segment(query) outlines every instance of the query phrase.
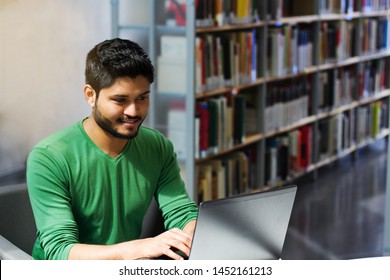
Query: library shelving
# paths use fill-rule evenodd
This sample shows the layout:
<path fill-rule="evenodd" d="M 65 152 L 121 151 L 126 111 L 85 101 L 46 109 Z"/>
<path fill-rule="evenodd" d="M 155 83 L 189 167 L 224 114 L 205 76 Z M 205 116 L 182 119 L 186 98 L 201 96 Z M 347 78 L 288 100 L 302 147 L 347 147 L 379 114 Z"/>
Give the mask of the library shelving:
<path fill-rule="evenodd" d="M 390 56 L 390 0 L 261 0 L 232 0 L 145 1 L 150 18 L 142 27 L 119 25 L 118 14 L 113 13 L 113 36 L 118 36 L 121 29 L 143 32 L 158 73 L 152 107 L 154 120 L 151 126 L 161 130 L 178 145 L 179 157 L 184 167 L 186 184 L 190 193 L 198 202 L 283 186 L 304 175 L 317 176 L 318 169 L 348 155 L 353 155 L 361 148 L 389 136 Z M 115 12 L 121 10 L 118 1 L 111 1 Z"/>

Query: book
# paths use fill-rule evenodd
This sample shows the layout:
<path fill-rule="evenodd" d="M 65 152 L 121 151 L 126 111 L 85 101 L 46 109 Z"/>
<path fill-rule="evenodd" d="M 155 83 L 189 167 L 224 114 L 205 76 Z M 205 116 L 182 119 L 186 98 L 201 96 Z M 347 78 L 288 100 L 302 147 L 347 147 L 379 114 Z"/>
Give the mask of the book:
<path fill-rule="evenodd" d="M 199 197 L 200 201 L 215 199 L 247 193 L 250 189 L 250 178 L 254 175 L 250 173 L 255 169 L 250 169 L 251 163 L 249 158 L 244 151 L 237 151 L 232 153 L 231 153 L 222 159 L 215 159 L 209 160 L 196 166 L 196 181 L 199 191 Z"/>
<path fill-rule="evenodd" d="M 290 164 L 289 162 L 290 169 L 290 173 L 293 174 L 299 173 L 301 169 L 302 164 L 301 163 L 301 157 L 300 153 L 301 149 L 301 131 L 297 130 L 294 130 L 288 133 L 288 135 L 289 141 L 288 139 L 289 147 L 289 158 Z"/>
<path fill-rule="evenodd" d="M 196 167 L 196 175 L 198 184 L 198 188 L 199 192 L 198 195 L 198 199 L 200 202 L 203 201 L 207 201 L 212 199 L 212 188 L 211 190 L 212 182 L 212 169 L 211 165 L 204 164 Z"/>
<path fill-rule="evenodd" d="M 245 110 L 246 106 L 245 97 L 242 95 L 238 95 L 234 96 L 234 104 L 233 111 L 234 117 L 233 122 L 234 126 L 233 131 L 233 140 L 234 144 L 239 144 L 244 143 L 246 134 L 245 129 Z"/>
<path fill-rule="evenodd" d="M 278 176 L 278 165 L 277 167 L 278 159 L 278 138 L 274 137 L 275 138 L 270 138 L 266 139 L 266 143 L 265 162 L 265 180 L 266 184 L 275 185 L 280 180 Z"/>
<path fill-rule="evenodd" d="M 300 155 L 301 159 L 300 160 L 301 168 L 305 169 L 309 167 L 311 165 L 312 161 L 312 129 L 310 125 L 309 125 L 299 128 L 299 129 L 301 133 L 301 148 Z"/>
<path fill-rule="evenodd" d="M 280 140 L 278 150 L 278 169 L 277 173 L 279 178 L 282 180 L 286 180 L 288 177 L 290 173 L 290 157 L 289 159 L 290 151 L 289 153 L 290 148 L 289 137 L 286 135 L 280 137 Z"/>
<path fill-rule="evenodd" d="M 197 103 L 197 113 L 199 117 L 199 154 L 201 158 L 207 157 L 209 153 L 209 122 L 210 118 L 208 108 L 208 103 L 204 101 L 202 102 Z"/>
<path fill-rule="evenodd" d="M 379 133 L 381 129 L 381 123 L 380 125 L 381 115 L 381 102 L 375 102 L 370 104 L 371 114 L 371 129 L 370 134 L 371 138 L 375 138 Z"/>
<path fill-rule="evenodd" d="M 258 53 L 257 32 L 254 28 L 253 30 L 228 33 L 219 35 L 199 35 L 196 39 L 195 55 L 196 61 L 196 87 L 198 91 L 213 90 L 225 87 L 238 86 L 250 83 L 257 79 L 258 65 Z"/>
<path fill-rule="evenodd" d="M 211 195 L 211 199 L 214 199 L 213 200 L 226 197 L 225 180 L 225 168 L 221 160 L 212 160 L 207 162 L 207 164 L 211 166 L 211 185 L 209 186 L 211 189 L 210 191 Z"/>
<path fill-rule="evenodd" d="M 293 26 L 285 25 L 283 26 L 271 26 L 268 31 L 267 38 L 267 75 L 277 77 L 292 73 L 302 72 L 305 68 L 313 65 L 313 28 L 311 25 Z"/>
<path fill-rule="evenodd" d="M 215 163 L 215 167 L 214 167 L 218 175 L 218 184 L 217 195 L 217 199 L 224 198 L 227 196 L 226 189 L 226 177 L 225 175 L 226 171 L 225 166 L 224 166 L 222 161 L 220 160 L 219 160 Z"/>
<path fill-rule="evenodd" d="M 208 154 L 214 154 L 218 153 L 219 149 L 218 143 L 218 139 L 220 136 L 219 129 L 220 125 L 219 116 L 219 110 L 217 102 L 215 99 L 210 99 L 206 102 L 208 103 L 209 120 L 208 129 L 207 134 L 208 132 Z"/>
<path fill-rule="evenodd" d="M 233 152 L 229 157 L 232 162 L 232 165 L 233 169 L 229 171 L 233 172 L 232 180 L 233 179 L 232 191 L 231 195 L 235 195 L 247 193 L 249 189 L 249 184 L 248 186 L 249 181 L 249 179 L 248 159 L 244 152 L 239 151 L 237 152 Z"/>
<path fill-rule="evenodd" d="M 202 92 L 207 90 L 206 79 L 206 70 L 204 52 L 204 45 L 205 43 L 204 38 L 198 36 L 195 40 L 195 68 L 196 66 L 195 75 L 195 87 L 197 92 Z"/>
<path fill-rule="evenodd" d="M 194 128 L 194 157 L 195 159 L 199 159 L 201 157 L 200 154 L 200 118 L 199 111 L 198 113 L 196 109 L 195 111 Z"/>
<path fill-rule="evenodd" d="M 329 158 L 328 141 L 329 137 L 328 136 L 328 121 L 325 119 L 321 119 L 318 124 L 317 135 L 317 139 L 314 139 L 317 143 L 319 151 L 319 158 L 318 156 L 319 161 L 322 161 L 328 158 Z"/>
<path fill-rule="evenodd" d="M 311 88 L 310 85 L 310 81 L 304 78 L 305 79 L 297 79 L 296 81 L 286 82 L 282 84 L 275 85 L 271 85 L 266 96 L 266 102 L 264 118 L 265 118 L 265 131 L 268 132 L 279 129 L 291 125 L 308 116 L 309 114 L 309 101 Z"/>
<path fill-rule="evenodd" d="M 283 7 L 284 1 L 282 0 L 268 0 L 267 4 L 268 10 L 268 14 L 270 19 L 275 20 L 279 20 L 282 18 L 283 14 Z"/>
<path fill-rule="evenodd" d="M 281 76 L 285 74 L 284 59 L 285 52 L 284 51 L 286 42 L 285 41 L 285 36 L 283 32 L 283 29 L 278 27 L 274 27 L 276 28 L 270 28 L 269 31 L 269 48 L 271 52 L 270 60 L 269 65 L 270 75 L 276 77 Z"/>

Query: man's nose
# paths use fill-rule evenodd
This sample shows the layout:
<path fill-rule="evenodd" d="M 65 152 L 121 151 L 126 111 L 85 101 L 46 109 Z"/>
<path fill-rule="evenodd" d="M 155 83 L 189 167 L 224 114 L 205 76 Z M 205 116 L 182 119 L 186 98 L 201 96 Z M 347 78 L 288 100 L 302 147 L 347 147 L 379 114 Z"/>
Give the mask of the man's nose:
<path fill-rule="evenodd" d="M 125 115 L 132 116 L 136 116 L 138 112 L 138 108 L 136 104 L 137 103 L 130 103 L 126 108 L 124 112 Z"/>

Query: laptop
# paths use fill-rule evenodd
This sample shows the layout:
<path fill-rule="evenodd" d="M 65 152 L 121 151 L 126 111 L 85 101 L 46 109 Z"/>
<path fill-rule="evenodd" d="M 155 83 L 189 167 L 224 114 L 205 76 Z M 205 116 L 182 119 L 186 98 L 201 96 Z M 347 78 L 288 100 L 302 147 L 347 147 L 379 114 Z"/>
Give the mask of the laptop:
<path fill-rule="evenodd" d="M 294 185 L 266 191 L 216 200 L 202 202 L 199 206 L 199 213 L 197 223 L 195 229 L 189 260 L 257 260 L 280 259 L 287 230 L 295 198 L 297 187 Z"/>

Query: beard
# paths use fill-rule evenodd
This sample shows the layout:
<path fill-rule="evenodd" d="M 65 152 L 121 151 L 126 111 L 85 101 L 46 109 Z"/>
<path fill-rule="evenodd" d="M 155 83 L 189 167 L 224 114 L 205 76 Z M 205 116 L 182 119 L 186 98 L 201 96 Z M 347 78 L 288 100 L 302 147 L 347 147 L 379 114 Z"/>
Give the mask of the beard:
<path fill-rule="evenodd" d="M 124 139 L 128 139 L 126 140 L 132 139 L 137 136 L 139 129 L 145 118 L 143 120 L 142 118 L 138 116 L 134 117 L 128 117 L 118 118 L 115 123 L 120 124 L 131 120 L 135 120 L 140 121 L 139 125 L 138 126 L 134 132 L 130 132 L 125 134 L 123 133 L 118 132 L 118 131 L 115 127 L 113 122 L 102 114 L 96 105 L 95 109 L 93 111 L 93 117 L 96 123 L 106 132 L 117 138 Z"/>

